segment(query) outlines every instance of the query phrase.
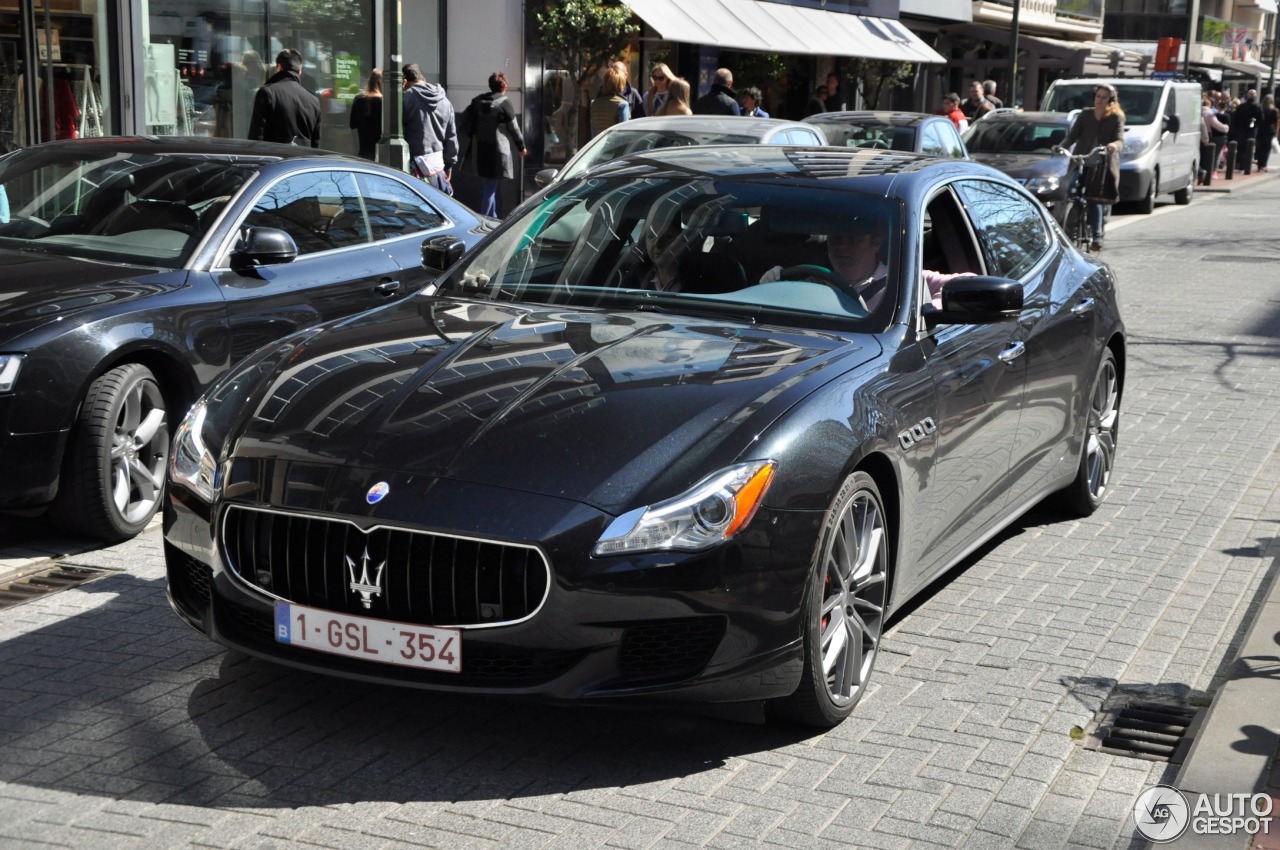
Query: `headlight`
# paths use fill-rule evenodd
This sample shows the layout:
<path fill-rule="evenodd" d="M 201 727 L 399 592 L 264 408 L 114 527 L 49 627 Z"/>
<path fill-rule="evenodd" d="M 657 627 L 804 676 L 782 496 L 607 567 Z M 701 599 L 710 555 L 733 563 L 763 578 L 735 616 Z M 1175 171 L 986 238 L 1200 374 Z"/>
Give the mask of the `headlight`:
<path fill-rule="evenodd" d="M 1126 138 L 1123 146 L 1121 155 L 1125 158 L 1133 158 L 1143 153 L 1149 147 L 1149 142 L 1146 138 L 1134 135 Z"/>
<path fill-rule="evenodd" d="M 1025 184 L 1027 189 L 1038 194 L 1055 191 L 1060 187 L 1060 178 L 1054 174 L 1049 176 L 1033 177 L 1028 179 Z"/>
<path fill-rule="evenodd" d="M 0 393 L 9 392 L 14 388 L 25 355 L 17 354 L 0 355 Z"/>
<path fill-rule="evenodd" d="M 732 466 L 708 477 L 680 496 L 626 513 L 613 521 L 592 550 L 594 555 L 605 556 L 651 551 L 702 551 L 727 540 L 750 522 L 771 482 L 776 466 L 773 460 L 760 460 Z"/>
<path fill-rule="evenodd" d="M 213 454 L 205 444 L 203 432 L 207 410 L 206 403 L 202 400 L 194 405 L 182 422 L 176 433 L 169 466 L 171 478 L 185 485 L 205 501 L 212 502 L 216 494 L 216 464 Z"/>

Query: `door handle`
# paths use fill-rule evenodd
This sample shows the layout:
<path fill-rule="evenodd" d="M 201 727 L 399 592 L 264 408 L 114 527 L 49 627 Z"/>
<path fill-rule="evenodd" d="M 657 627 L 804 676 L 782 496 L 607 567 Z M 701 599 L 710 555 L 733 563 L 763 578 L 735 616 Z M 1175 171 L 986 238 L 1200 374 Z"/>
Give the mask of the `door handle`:
<path fill-rule="evenodd" d="M 1022 341 L 1009 342 L 1005 349 L 998 354 L 998 359 L 1007 364 L 1012 365 L 1014 361 L 1024 353 L 1025 345 Z"/>
<path fill-rule="evenodd" d="M 1095 300 L 1091 297 L 1086 297 L 1076 305 L 1072 307 L 1071 311 L 1074 316 L 1081 317 L 1085 316 L 1093 310 L 1095 305 Z"/>
<path fill-rule="evenodd" d="M 380 281 L 374 288 L 375 293 L 384 296 L 391 296 L 397 293 L 401 286 L 400 280 L 388 280 Z"/>

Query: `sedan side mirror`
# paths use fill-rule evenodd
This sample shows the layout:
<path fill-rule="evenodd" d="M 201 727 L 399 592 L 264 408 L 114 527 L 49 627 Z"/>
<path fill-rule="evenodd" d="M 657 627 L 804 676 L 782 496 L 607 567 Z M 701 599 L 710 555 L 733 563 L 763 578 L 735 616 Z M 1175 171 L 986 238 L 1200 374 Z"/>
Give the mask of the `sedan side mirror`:
<path fill-rule="evenodd" d="M 297 257 L 298 251 L 295 241 L 285 230 L 269 227 L 245 227 L 232 252 L 231 261 L 233 269 L 272 265 L 292 262 Z"/>
<path fill-rule="evenodd" d="M 550 184 L 555 178 L 558 173 L 557 169 L 548 168 L 537 171 L 534 177 L 535 183 L 539 188 L 543 188 Z"/>
<path fill-rule="evenodd" d="M 465 251 L 465 243 L 459 239 L 451 236 L 437 236 L 425 240 L 421 246 L 422 264 L 425 269 L 442 272 L 458 261 Z"/>
<path fill-rule="evenodd" d="M 964 276 L 948 282 L 942 288 L 942 310 L 926 309 L 923 314 L 929 330 L 941 324 L 991 324 L 1017 317 L 1023 306 L 1023 288 L 1020 282 L 1005 278 L 982 276 Z"/>

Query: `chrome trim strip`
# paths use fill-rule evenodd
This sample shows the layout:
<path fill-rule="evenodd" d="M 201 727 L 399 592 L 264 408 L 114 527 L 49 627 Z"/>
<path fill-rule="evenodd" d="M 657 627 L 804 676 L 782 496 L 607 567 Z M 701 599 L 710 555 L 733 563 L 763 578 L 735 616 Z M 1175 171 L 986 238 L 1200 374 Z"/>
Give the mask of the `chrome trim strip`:
<path fill-rule="evenodd" d="M 218 558 L 227 573 L 247 588 L 270 599 L 285 602 L 289 601 L 247 581 L 233 564 L 227 554 L 228 550 L 225 534 L 227 513 L 233 509 L 331 522 L 345 523 L 354 527 L 366 536 L 376 530 L 383 529 L 427 536 L 531 550 L 537 553 L 546 571 L 546 587 L 543 597 L 529 614 L 519 619 L 492 623 L 441 626 L 453 629 L 466 630 L 506 627 L 526 622 L 538 614 L 547 602 L 553 582 L 553 575 L 549 561 L 544 551 L 538 546 L 463 535 L 424 531 L 403 526 L 381 523 L 365 528 L 353 520 L 341 517 L 302 513 L 231 503 L 226 503 L 219 512 L 217 521 L 218 527 L 217 537 L 219 545 Z"/>

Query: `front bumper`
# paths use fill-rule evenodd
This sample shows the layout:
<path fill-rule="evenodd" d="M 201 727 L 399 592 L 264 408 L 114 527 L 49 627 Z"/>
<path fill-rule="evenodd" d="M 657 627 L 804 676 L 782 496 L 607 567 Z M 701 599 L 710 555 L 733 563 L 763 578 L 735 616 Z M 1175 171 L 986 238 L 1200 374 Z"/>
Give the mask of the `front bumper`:
<path fill-rule="evenodd" d="M 801 598 L 817 524 L 811 514 L 761 510 L 746 532 L 709 554 L 596 560 L 582 556 L 611 518 L 580 506 L 572 522 L 548 520 L 564 510 L 564 501 L 525 494 L 507 494 L 512 504 L 502 505 L 503 493 L 489 488 L 482 499 L 490 516 L 501 518 L 503 540 L 533 543 L 545 552 L 553 570 L 545 601 L 530 618 L 504 625 L 462 626 L 462 672 L 454 673 L 420 670 L 316 652 L 275 641 L 273 598 L 228 569 L 217 534 L 223 513 L 211 524 L 208 508 L 180 487 L 171 486 L 165 517 L 169 603 L 186 622 L 221 644 L 296 668 L 363 681 L 445 691 L 529 696 L 552 701 L 630 699 L 669 701 L 730 702 L 765 700 L 792 693 L 799 683 L 802 669 Z M 456 487 L 420 505 L 422 516 L 444 515 L 446 502 L 458 503 Z M 457 532 L 493 539 L 473 525 Z"/>
<path fill-rule="evenodd" d="M 16 400 L 11 396 L 0 400 L 0 510 L 21 510 L 38 508 L 48 504 L 56 496 L 64 447 L 67 437 L 66 431 L 12 434 L 7 426 L 10 410 Z"/>

